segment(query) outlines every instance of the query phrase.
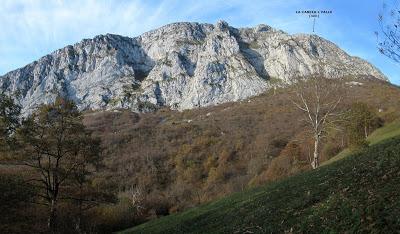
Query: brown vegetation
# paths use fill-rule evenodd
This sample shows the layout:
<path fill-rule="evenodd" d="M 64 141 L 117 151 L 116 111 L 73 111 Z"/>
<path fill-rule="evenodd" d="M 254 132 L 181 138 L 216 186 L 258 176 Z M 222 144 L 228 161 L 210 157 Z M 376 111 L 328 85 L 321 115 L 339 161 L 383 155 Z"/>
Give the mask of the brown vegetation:
<path fill-rule="evenodd" d="M 167 208 L 173 213 L 248 187 L 287 176 L 308 169 L 313 150 L 312 136 L 307 136 L 304 131 L 304 122 L 299 121 L 299 113 L 287 97 L 288 89 L 280 89 L 242 102 L 222 104 L 218 106 L 180 112 L 162 109 L 154 113 L 139 114 L 123 111 L 88 113 L 85 118 L 85 124 L 103 139 L 107 169 L 98 175 L 98 181 L 103 187 L 119 193 L 126 193 L 131 187 L 140 186 L 143 190 L 144 195 L 142 215 L 155 218 L 154 212 L 161 207 Z M 361 100 L 369 104 L 385 120 L 390 121 L 398 116 L 400 105 L 400 93 L 398 88 L 386 83 L 364 79 L 361 85 L 346 85 L 352 96 L 343 101 L 343 109 L 347 109 L 355 100 Z M 348 141 L 343 137 L 343 133 L 332 129 L 327 136 L 322 139 L 321 161 L 328 159 L 347 146 Z"/>
<path fill-rule="evenodd" d="M 283 88 L 254 98 L 234 103 L 228 103 L 217 106 L 179 112 L 166 109 L 161 109 L 152 113 L 133 113 L 127 110 L 96 112 L 87 112 L 84 116 L 84 124 L 93 134 L 101 139 L 104 159 L 103 167 L 91 176 L 91 187 L 99 191 L 115 195 L 114 202 L 100 204 L 86 213 L 81 225 L 82 231 L 107 233 L 128 227 L 145 220 L 180 211 L 234 192 L 310 169 L 310 158 L 313 152 L 313 137 L 305 131 L 305 123 L 299 119 L 300 112 L 294 107 L 287 95 L 290 90 Z M 400 89 L 387 83 L 365 79 L 361 81 L 364 85 L 347 85 L 353 96 L 344 100 L 342 109 L 347 109 L 354 101 L 359 100 L 366 103 L 386 122 L 399 117 L 400 101 Z M 327 160 L 348 145 L 348 140 L 340 129 L 331 129 L 321 141 L 321 161 Z M 61 226 L 59 230 L 71 228 L 77 222 L 67 217 L 76 217 L 76 206 L 61 204 L 62 213 L 59 218 Z M 19 173 L 28 177 L 33 173 L 23 168 L 24 174 L 20 173 L 22 168 L 8 165 L 0 168 L 1 172 L 12 174 Z M 42 206 L 29 206 L 29 209 L 21 208 L 16 214 L 44 213 Z M 45 223 L 47 218 L 38 216 L 31 223 Z M 19 205 L 31 202 L 22 195 Z M 10 223 L 19 223 L 20 219 L 14 218 Z M 44 227 L 38 227 L 31 230 L 40 230 Z"/>

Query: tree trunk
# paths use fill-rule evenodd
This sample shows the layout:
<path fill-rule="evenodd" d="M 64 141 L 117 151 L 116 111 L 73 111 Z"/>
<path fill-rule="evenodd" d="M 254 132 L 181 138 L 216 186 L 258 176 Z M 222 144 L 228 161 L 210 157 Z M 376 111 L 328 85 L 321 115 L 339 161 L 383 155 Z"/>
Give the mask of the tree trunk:
<path fill-rule="evenodd" d="M 79 193 L 78 208 L 78 212 L 76 221 L 75 225 L 75 229 L 77 232 L 78 233 L 82 233 L 81 226 L 82 219 L 83 215 L 83 186 L 84 180 L 78 180 L 79 182 Z M 84 176 L 83 173 L 80 175 Z M 83 172 L 83 169 L 82 170 Z"/>
<path fill-rule="evenodd" d="M 313 159 L 311 163 L 312 168 L 315 169 L 319 166 L 319 150 L 320 136 L 318 135 L 316 135 L 314 141 L 314 148 Z"/>
<path fill-rule="evenodd" d="M 75 229 L 77 232 L 78 233 L 82 233 L 81 229 L 82 215 L 83 211 L 82 206 L 82 200 L 77 201 L 79 202 L 78 208 L 78 212 L 77 217 L 75 224 Z"/>
<path fill-rule="evenodd" d="M 81 233 L 81 223 L 82 217 L 81 219 L 81 214 L 78 214 L 78 216 L 75 223 L 75 229 L 77 233 Z"/>
<path fill-rule="evenodd" d="M 55 229 L 57 228 L 56 221 L 57 216 L 56 215 L 56 201 L 54 198 L 51 202 L 50 207 L 50 213 L 48 221 L 48 227 L 51 233 L 56 233 L 57 230 Z"/>

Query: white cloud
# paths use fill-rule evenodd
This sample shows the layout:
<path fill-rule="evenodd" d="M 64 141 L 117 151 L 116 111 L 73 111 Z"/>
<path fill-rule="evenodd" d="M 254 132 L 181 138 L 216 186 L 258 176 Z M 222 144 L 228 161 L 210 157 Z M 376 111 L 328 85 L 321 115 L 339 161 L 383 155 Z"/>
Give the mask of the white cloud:
<path fill-rule="evenodd" d="M 246 1 L 235 0 L 231 1 L 222 0 L 210 1 L 178 1 L 174 0 L 166 1 L 124 0 L 58 0 L 54 1 L 36 0 L 1 0 L 0 5 L 0 73 L 22 66 L 27 60 L 31 61 L 49 53 L 54 50 L 79 41 L 85 38 L 91 38 L 99 34 L 112 33 L 130 36 L 135 36 L 165 24 L 177 21 L 197 21 L 213 23 L 220 19 L 224 19 L 237 26 L 260 24 L 265 19 L 271 19 L 272 24 L 278 24 L 288 22 L 295 22 L 292 15 L 283 21 L 278 19 L 278 13 L 277 8 L 287 8 L 298 4 L 303 1 L 297 0 L 289 1 L 283 5 L 279 0 L 261 1 L 254 1 L 250 4 Z M 20 56 L 21 60 L 15 59 L 9 60 L 7 59 L 16 55 Z"/>
<path fill-rule="evenodd" d="M 113 33 L 132 37 L 165 24 L 180 21 L 192 21 L 213 23 L 222 18 L 235 27 L 252 26 L 264 23 L 291 33 L 303 32 L 310 33 L 312 29 L 312 22 L 308 18 L 295 14 L 296 10 L 317 8 L 323 6 L 324 1 L 308 0 L 286 0 L 283 4 L 281 0 L 255 0 L 251 1 L 233 0 L 189 0 L 185 1 L 171 0 L 58 0 L 51 1 L 38 0 L 0 0 L 0 75 L 8 71 L 15 69 L 35 60 L 57 49 L 80 41 L 85 38 L 92 38 L 98 34 Z M 332 39 L 337 43 L 342 43 L 346 48 L 346 40 L 352 39 L 346 32 L 336 29 L 334 20 L 320 18 L 317 23 L 317 32 L 324 37 Z M 358 54 L 362 54 L 362 48 Z M 350 45 L 350 49 L 355 46 Z"/>

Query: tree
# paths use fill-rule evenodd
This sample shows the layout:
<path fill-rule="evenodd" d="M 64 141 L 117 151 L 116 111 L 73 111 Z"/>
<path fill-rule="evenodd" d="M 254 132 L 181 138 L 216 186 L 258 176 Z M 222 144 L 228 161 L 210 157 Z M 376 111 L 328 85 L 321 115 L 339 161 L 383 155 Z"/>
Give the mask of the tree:
<path fill-rule="evenodd" d="M 349 143 L 350 146 L 357 147 L 363 146 L 367 144 L 366 140 L 369 135 L 374 129 L 378 128 L 381 124 L 380 118 L 377 115 L 366 103 L 356 102 L 351 105 L 349 111 L 346 116 L 346 120 L 345 125 Z"/>
<path fill-rule="evenodd" d="M 99 166 L 102 166 L 101 161 L 102 149 L 100 146 L 101 142 L 99 138 L 94 138 L 86 136 L 81 139 L 81 143 L 87 146 L 83 147 L 81 156 L 76 160 L 79 160 L 75 168 L 71 173 L 70 178 L 66 180 L 65 189 L 65 194 L 60 198 L 71 200 L 76 207 L 77 211 L 77 214 L 75 218 L 75 230 L 80 232 L 82 228 L 81 226 L 84 212 L 96 206 L 101 202 L 113 200 L 106 191 L 101 192 L 94 188 L 91 182 L 93 172 L 95 172 Z"/>
<path fill-rule="evenodd" d="M 311 165 L 313 169 L 317 168 L 319 165 L 319 155 L 321 140 L 326 133 L 326 129 L 329 125 L 334 124 L 336 119 L 333 117 L 339 117 L 338 106 L 342 102 L 344 95 L 344 89 L 341 80 L 324 78 L 321 76 L 311 76 L 313 77 L 301 78 L 296 79 L 293 84 L 293 94 L 291 100 L 295 107 L 301 111 L 303 115 L 303 119 L 306 123 L 308 128 L 314 139 L 314 148 L 313 157 L 311 160 Z"/>
<path fill-rule="evenodd" d="M 12 136 L 19 124 L 19 119 L 21 108 L 19 105 L 15 104 L 14 100 L 10 97 L 0 92 L 0 148 L 1 153 L 6 153 L 4 152 L 9 151 L 14 139 Z"/>
<path fill-rule="evenodd" d="M 400 62 L 400 14 L 399 1 L 395 0 L 389 3 L 385 2 L 381 11 L 378 18 L 380 27 L 380 32 L 374 32 L 377 36 L 378 42 L 378 48 L 380 52 L 396 62 Z"/>
<path fill-rule="evenodd" d="M 92 138 L 91 134 L 82 123 L 82 116 L 73 102 L 58 97 L 54 104 L 46 105 L 41 106 L 38 110 L 25 120 L 17 131 L 17 138 L 21 149 L 18 153 L 19 159 L 25 165 L 33 169 L 37 172 L 38 177 L 31 180 L 32 184 L 36 186 L 39 191 L 38 195 L 45 205 L 49 206 L 48 223 L 48 227 L 52 233 L 57 232 L 57 208 L 59 200 L 64 199 L 76 199 L 80 201 L 84 201 L 81 191 L 83 184 L 87 183 L 89 168 L 94 167 L 96 163 L 100 161 L 100 142 L 97 138 Z M 77 189 L 72 189 L 75 185 Z"/>

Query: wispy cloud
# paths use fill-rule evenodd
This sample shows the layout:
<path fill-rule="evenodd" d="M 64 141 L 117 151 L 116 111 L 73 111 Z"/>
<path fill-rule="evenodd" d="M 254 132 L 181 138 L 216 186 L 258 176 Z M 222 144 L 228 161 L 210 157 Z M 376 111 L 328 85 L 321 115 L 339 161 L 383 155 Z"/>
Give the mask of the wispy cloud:
<path fill-rule="evenodd" d="M 134 36 L 167 23 L 178 21 L 197 21 L 213 23 L 219 19 L 224 19 L 238 26 L 261 23 L 267 14 L 276 21 L 272 14 L 278 13 L 275 8 L 281 7 L 281 1 L 276 0 L 266 1 L 254 1 L 250 4 L 244 1 L 223 1 L 219 0 L 213 1 L 179 1 L 111 0 L 58 0 L 54 1 L 36 0 L 1 0 L 0 5 L 0 73 L 19 67 L 52 51 L 68 44 L 72 44 L 86 38 L 91 38 L 99 34 L 112 33 L 130 36 Z M 284 6 L 299 4 L 300 0 L 293 0 Z"/>
<path fill-rule="evenodd" d="M 323 8 L 333 8 L 335 15 L 330 18 L 319 18 L 317 24 L 317 32 L 321 35 L 356 53 L 372 58 L 377 58 L 373 43 L 367 38 L 362 42 L 360 34 L 368 26 L 351 29 L 342 26 L 353 22 L 351 15 L 344 15 L 344 8 L 349 6 L 355 2 L 362 6 L 367 7 L 363 0 L 355 0 L 350 4 L 345 0 L 329 1 L 307 0 L 254 0 L 250 1 L 236 0 L 211 0 L 207 1 L 191 0 L 184 1 L 172 0 L 66 0 L 0 0 L 0 74 L 22 66 L 68 44 L 73 44 L 85 38 L 91 38 L 99 34 L 112 33 L 130 36 L 135 36 L 168 23 L 180 21 L 192 21 L 213 23 L 222 18 L 235 27 L 252 26 L 264 23 L 291 33 L 305 32 L 309 34 L 312 30 L 312 22 L 309 18 L 295 14 L 295 10 Z M 382 63 L 382 70 L 393 71 L 393 66 L 389 70 L 390 63 Z M 368 50 L 364 46 L 370 46 Z"/>

